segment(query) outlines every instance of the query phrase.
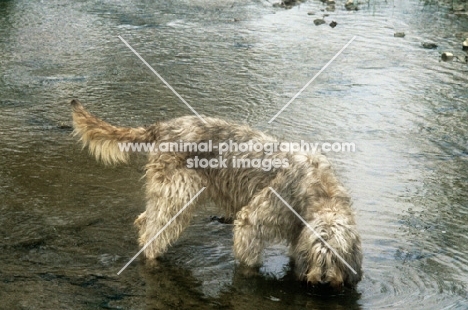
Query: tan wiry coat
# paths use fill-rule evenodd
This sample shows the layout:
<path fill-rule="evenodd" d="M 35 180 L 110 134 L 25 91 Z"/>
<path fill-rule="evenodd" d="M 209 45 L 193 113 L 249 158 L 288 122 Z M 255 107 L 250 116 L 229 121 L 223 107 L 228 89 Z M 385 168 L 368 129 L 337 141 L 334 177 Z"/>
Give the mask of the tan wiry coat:
<path fill-rule="evenodd" d="M 228 217 L 234 218 L 234 254 L 241 263 L 253 267 L 261 265 L 262 251 L 269 243 L 287 241 L 290 246 L 290 253 L 298 279 L 314 284 L 327 283 L 337 289 L 344 285 L 353 287 L 362 277 L 361 267 L 362 259 L 361 243 L 351 208 L 349 195 L 336 178 L 326 157 L 321 154 L 277 152 L 267 156 L 262 152 L 228 152 L 221 155 L 230 162 L 233 158 L 279 159 L 288 161 L 289 168 L 274 168 L 269 171 L 257 168 L 233 168 L 231 164 L 226 168 L 187 169 L 187 159 L 197 156 L 209 159 L 219 157 L 218 152 L 155 152 L 150 154 L 146 170 L 146 209 L 135 222 L 139 230 L 139 242 L 142 247 L 154 236 L 205 186 L 205 191 L 164 230 L 144 251 L 146 258 L 153 259 L 164 253 L 169 245 L 174 242 L 188 225 L 197 206 L 209 199 L 224 209 Z M 205 123 L 193 115 L 160 122 L 145 128 L 128 128 L 112 126 L 87 112 L 77 100 L 72 100 L 74 132 L 95 157 L 107 164 L 128 162 L 129 154 L 119 149 L 118 142 L 204 142 L 211 140 L 213 145 L 231 140 L 240 143 L 252 140 L 261 143 L 272 142 L 277 140 L 245 125 L 234 124 L 217 118 L 205 118 Z M 357 273 L 352 272 L 336 255 L 279 200 L 269 187 L 273 188 Z"/>

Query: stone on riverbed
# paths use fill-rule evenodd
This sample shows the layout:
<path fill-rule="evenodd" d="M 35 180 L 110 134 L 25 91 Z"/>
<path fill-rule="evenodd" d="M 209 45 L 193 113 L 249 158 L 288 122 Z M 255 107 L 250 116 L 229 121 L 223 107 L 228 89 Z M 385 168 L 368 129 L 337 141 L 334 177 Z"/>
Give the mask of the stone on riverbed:
<path fill-rule="evenodd" d="M 454 55 L 452 53 L 448 52 L 444 52 L 443 54 L 442 52 L 441 59 L 444 61 L 452 61 L 454 57 Z"/>
<path fill-rule="evenodd" d="M 428 49 L 434 49 L 438 47 L 438 45 L 432 42 L 423 42 L 422 44 L 423 48 Z"/>
<path fill-rule="evenodd" d="M 353 0 L 348 0 L 345 4 L 345 8 L 350 11 L 354 10 L 358 10 L 358 7 L 356 3 L 355 5 Z"/>
<path fill-rule="evenodd" d="M 326 23 L 324 19 L 315 19 L 314 22 L 315 25 L 318 26 Z"/>

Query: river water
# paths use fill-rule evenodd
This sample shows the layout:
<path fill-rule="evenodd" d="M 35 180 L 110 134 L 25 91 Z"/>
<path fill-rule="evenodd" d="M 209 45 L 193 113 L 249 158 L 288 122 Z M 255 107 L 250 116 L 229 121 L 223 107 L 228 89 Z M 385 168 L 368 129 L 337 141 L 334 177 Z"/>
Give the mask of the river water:
<path fill-rule="evenodd" d="M 289 9 L 274 7 L 267 1 L 194 0 L 166 1 L 17 1 L 0 1 L 0 308 L 5 309 L 287 309 L 468 309 L 468 251 L 468 65 L 460 61 L 440 62 L 440 54 L 447 50 L 463 58 L 462 43 L 468 35 L 468 16 L 451 12 L 452 1 L 372 1 L 359 5 L 359 11 L 347 11 L 339 0 L 334 11 L 322 12 L 327 7 L 320 1 L 311 0 Z M 144 210 L 142 156 L 126 166 L 107 167 L 95 162 L 71 135 L 70 99 L 79 98 L 90 111 L 113 124 L 135 126 L 193 113 L 117 38 L 121 36 L 201 114 L 243 122 L 286 140 L 317 142 L 354 142 L 356 152 L 327 152 L 341 180 L 351 190 L 364 249 L 364 277 L 355 290 L 329 296 L 315 293 L 293 280 L 283 245 L 269 247 L 259 276 L 245 277 L 232 256 L 232 225 L 210 221 L 210 215 L 223 215 L 213 204 L 199 210 L 191 226 L 156 266 L 145 265 L 139 258 L 120 274 L 116 274 L 138 250 L 133 220 Z M 267 122 L 355 35 L 355 40 L 271 123 Z M 438 44 L 436 49 L 423 48 L 424 41 Z M 313 23 L 327 13 L 323 26 Z M 405 32 L 405 38 L 394 37 L 394 32 Z M 335 29 L 328 25 L 332 20 L 337 22 Z"/>

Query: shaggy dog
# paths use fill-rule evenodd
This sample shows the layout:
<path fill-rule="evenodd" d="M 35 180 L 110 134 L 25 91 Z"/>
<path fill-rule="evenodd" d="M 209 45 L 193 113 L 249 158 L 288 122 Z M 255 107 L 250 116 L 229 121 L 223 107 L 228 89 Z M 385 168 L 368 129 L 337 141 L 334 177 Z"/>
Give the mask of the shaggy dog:
<path fill-rule="evenodd" d="M 269 243 L 286 241 L 290 248 L 290 254 L 297 278 L 313 285 L 322 284 L 338 289 L 344 285 L 352 288 L 362 277 L 361 265 L 362 261 L 361 243 L 350 204 L 350 197 L 335 176 L 325 156 L 306 152 L 243 152 L 233 146 L 221 155 L 230 164 L 225 167 L 196 168 L 193 159 L 221 161 L 218 150 L 204 151 L 193 149 L 175 152 L 157 150 L 150 153 L 146 169 L 146 210 L 134 221 L 139 231 L 139 243 L 142 247 L 167 224 L 202 188 L 207 187 L 160 235 L 145 248 L 144 255 L 151 260 L 163 254 L 189 224 L 196 207 L 208 199 L 223 207 L 227 217 L 234 217 L 234 255 L 241 263 L 251 267 L 258 267 L 261 263 L 263 250 Z M 187 116 L 156 123 L 148 127 L 131 128 L 115 127 L 97 118 L 85 110 L 77 100 L 72 100 L 74 133 L 97 159 L 107 164 L 123 163 L 128 161 L 130 153 L 121 151 L 118 143 L 156 143 L 160 145 L 185 142 L 218 145 L 229 141 L 238 143 L 277 143 L 276 139 L 252 128 L 215 118 L 205 117 L 205 122 L 195 116 Z M 275 163 L 271 168 L 235 165 L 238 161 L 247 159 L 252 162 Z M 293 208 L 299 216 L 293 213 L 271 189 Z"/>

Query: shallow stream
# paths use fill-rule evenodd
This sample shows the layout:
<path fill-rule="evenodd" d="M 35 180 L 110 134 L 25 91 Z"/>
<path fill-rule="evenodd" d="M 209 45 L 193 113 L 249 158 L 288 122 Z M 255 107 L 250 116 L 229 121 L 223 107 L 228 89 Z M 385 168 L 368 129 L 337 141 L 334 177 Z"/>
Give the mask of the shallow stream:
<path fill-rule="evenodd" d="M 452 2 L 418 1 L 372 1 L 359 5 L 359 11 L 348 11 L 340 0 L 333 11 L 320 1 L 311 0 L 286 10 L 267 1 L 183 1 L 17 1 L 0 1 L 0 308 L 5 309 L 309 309 L 468 309 L 468 65 L 461 61 L 441 62 L 440 53 L 448 51 L 463 59 L 462 42 L 468 35 L 468 15 L 452 11 Z M 71 135 L 70 99 L 77 98 L 92 112 L 116 126 L 137 126 L 192 113 L 119 39 L 120 35 L 201 114 L 243 122 L 286 140 L 317 142 L 353 142 L 357 151 L 327 153 L 344 185 L 351 190 L 363 243 L 365 276 L 355 291 L 332 296 L 315 294 L 292 279 L 284 246 L 269 247 L 260 277 L 243 277 L 232 255 L 232 226 L 210 221 L 210 215 L 221 215 L 214 205 L 199 211 L 191 226 L 157 266 L 147 266 L 137 259 L 120 276 L 116 274 L 139 249 L 133 221 L 144 209 L 142 157 L 127 166 L 107 167 L 95 162 Z M 355 35 L 355 40 L 271 123 L 267 122 Z M 313 21 L 326 15 L 324 24 L 316 26 Z M 428 49 L 422 45 L 434 42 L 438 48 Z M 405 32 L 405 37 L 394 37 L 395 32 Z"/>

